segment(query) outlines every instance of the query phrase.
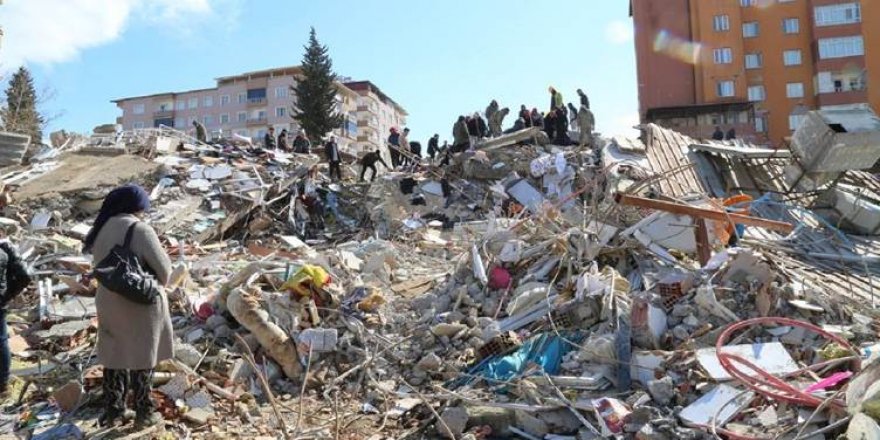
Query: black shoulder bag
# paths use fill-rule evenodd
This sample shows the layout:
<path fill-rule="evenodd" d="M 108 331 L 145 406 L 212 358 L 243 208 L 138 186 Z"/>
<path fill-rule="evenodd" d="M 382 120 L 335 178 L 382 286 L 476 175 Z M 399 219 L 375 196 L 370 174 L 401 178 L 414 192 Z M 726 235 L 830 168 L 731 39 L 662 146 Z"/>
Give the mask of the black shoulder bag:
<path fill-rule="evenodd" d="M 133 223 L 127 231 L 123 245 L 114 246 L 107 256 L 98 263 L 93 272 L 95 279 L 106 288 L 134 302 L 146 305 L 155 304 L 160 294 L 160 286 L 156 279 L 147 271 L 137 255 L 129 249 L 134 230 L 138 223 Z"/>

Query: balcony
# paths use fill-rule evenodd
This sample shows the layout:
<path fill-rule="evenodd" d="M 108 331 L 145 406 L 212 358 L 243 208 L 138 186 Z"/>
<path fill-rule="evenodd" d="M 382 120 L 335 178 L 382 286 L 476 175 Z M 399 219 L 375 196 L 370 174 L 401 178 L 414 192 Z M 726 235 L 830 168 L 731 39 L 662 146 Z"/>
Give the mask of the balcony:
<path fill-rule="evenodd" d="M 164 118 L 173 118 L 174 114 L 174 110 L 172 109 L 159 109 L 153 112 L 153 116 L 155 119 Z"/>
<path fill-rule="evenodd" d="M 247 99 L 247 103 L 248 107 L 265 105 L 267 101 L 268 100 L 264 97 L 260 97 L 262 98 L 249 98 Z"/>
<path fill-rule="evenodd" d="M 369 111 L 369 106 L 357 106 L 356 110 L 359 112 L 364 112 Z"/>
<path fill-rule="evenodd" d="M 365 120 L 358 120 L 357 122 L 357 126 L 360 127 L 369 127 L 369 121 Z"/>
<path fill-rule="evenodd" d="M 247 125 L 263 125 L 267 124 L 267 117 L 265 116 L 261 116 L 263 117 L 249 118 L 247 120 Z"/>
<path fill-rule="evenodd" d="M 868 103 L 868 96 L 866 88 L 858 89 L 851 89 L 835 88 L 835 92 L 825 93 L 819 93 L 817 96 L 819 106 L 828 106 L 854 104 Z"/>

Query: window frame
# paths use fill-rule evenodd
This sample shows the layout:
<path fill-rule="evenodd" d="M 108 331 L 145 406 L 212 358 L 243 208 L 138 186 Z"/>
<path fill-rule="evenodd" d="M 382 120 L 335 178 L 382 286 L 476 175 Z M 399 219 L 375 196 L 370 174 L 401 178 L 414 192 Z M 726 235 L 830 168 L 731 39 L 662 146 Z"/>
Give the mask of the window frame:
<path fill-rule="evenodd" d="M 786 67 L 790 67 L 803 65 L 803 51 L 800 49 L 789 49 L 783 51 L 783 65 Z M 797 62 L 789 62 L 789 55 L 797 53 Z"/>

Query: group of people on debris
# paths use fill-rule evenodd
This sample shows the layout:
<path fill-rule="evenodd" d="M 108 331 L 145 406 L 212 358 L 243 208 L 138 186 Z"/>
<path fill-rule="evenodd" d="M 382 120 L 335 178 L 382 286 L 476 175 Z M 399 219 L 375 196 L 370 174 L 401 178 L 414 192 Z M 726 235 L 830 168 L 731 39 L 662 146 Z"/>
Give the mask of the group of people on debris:
<path fill-rule="evenodd" d="M 593 130 L 595 126 L 595 118 L 590 108 L 589 97 L 580 89 L 576 90 L 580 100 L 580 109 L 576 108 L 573 103 L 564 104 L 563 95 L 551 85 L 549 89 L 551 100 L 548 112 L 539 112 L 537 108 L 529 109 L 521 104 L 517 119 L 512 128 L 502 131 L 502 123 L 511 111 L 508 107 L 502 108 L 495 99 L 491 101 L 485 112 L 486 119 L 477 112 L 470 116 L 460 115 L 453 127 L 453 139 L 452 152 L 462 152 L 473 146 L 479 139 L 495 137 L 533 127 L 537 127 L 544 131 L 552 143 L 565 146 L 573 144 L 568 134 L 570 126 L 577 126 L 580 131 L 579 145 L 586 146 L 591 142 Z"/>
<path fill-rule="evenodd" d="M 734 127 L 731 127 L 726 133 L 722 130 L 720 126 L 716 126 L 711 139 L 718 141 L 728 140 L 732 140 L 736 139 L 736 132 Z"/>

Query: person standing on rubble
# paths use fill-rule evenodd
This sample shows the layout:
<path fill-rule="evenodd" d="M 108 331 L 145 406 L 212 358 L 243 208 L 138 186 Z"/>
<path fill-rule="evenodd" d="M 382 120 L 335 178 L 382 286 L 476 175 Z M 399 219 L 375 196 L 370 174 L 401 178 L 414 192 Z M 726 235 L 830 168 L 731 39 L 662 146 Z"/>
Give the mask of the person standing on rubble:
<path fill-rule="evenodd" d="M 543 119 L 543 130 L 547 135 L 550 140 L 554 140 L 554 138 L 556 131 L 556 122 L 557 114 L 555 110 L 551 110 Z"/>
<path fill-rule="evenodd" d="M 390 129 L 390 134 L 388 138 L 389 150 L 391 160 L 392 164 L 392 169 L 396 169 L 400 164 L 400 134 L 395 126 Z"/>
<path fill-rule="evenodd" d="M 151 396 L 153 369 L 162 361 L 173 358 L 173 332 L 166 293 L 160 290 L 160 297 L 154 304 L 148 305 L 134 302 L 119 294 L 99 285 L 96 297 L 98 328 L 97 357 L 104 368 L 103 382 L 104 412 L 99 421 L 102 426 L 112 425 L 125 412 L 126 392 L 132 390 L 137 425 L 142 426 L 161 422 L 161 416 L 155 412 Z M 130 250 L 139 257 L 147 270 L 153 274 L 160 285 L 167 284 L 171 271 L 171 263 L 155 231 L 140 219 L 150 209 L 149 194 L 138 185 L 126 185 L 115 189 L 107 195 L 92 228 L 84 239 L 84 252 L 91 253 L 95 264 L 103 260 L 113 248 L 125 241 L 127 234 L 131 232 Z"/>
<path fill-rule="evenodd" d="M 207 143 L 207 132 L 205 126 L 197 120 L 193 120 L 193 125 L 195 129 L 196 137 L 197 140 L 202 143 Z"/>
<path fill-rule="evenodd" d="M 453 126 L 453 145 L 450 152 L 455 153 L 467 150 L 470 146 L 469 141 L 469 128 L 467 119 L 462 114 Z"/>
<path fill-rule="evenodd" d="M 486 120 L 491 122 L 492 118 L 495 113 L 499 111 L 499 105 L 497 101 L 493 99 L 490 103 L 488 107 L 486 109 L 485 114 Z"/>
<path fill-rule="evenodd" d="M 712 139 L 718 141 L 723 141 L 724 139 L 724 133 L 721 129 L 720 126 L 716 126 L 712 136 Z"/>
<path fill-rule="evenodd" d="M 305 133 L 304 129 L 298 133 L 293 142 L 294 153 L 305 154 L 311 154 L 311 145 Z"/>
<path fill-rule="evenodd" d="M 359 181 L 363 183 L 365 174 L 367 169 L 371 169 L 371 176 L 370 181 L 373 182 L 378 172 L 375 163 L 380 163 L 388 169 L 391 169 L 384 161 L 381 156 L 381 151 L 377 148 L 375 151 L 367 154 L 360 159 L 361 169 L 360 177 Z"/>
<path fill-rule="evenodd" d="M 525 105 L 521 105 L 521 108 L 519 112 L 519 117 L 523 120 L 525 128 L 526 127 L 530 127 L 532 126 L 532 122 L 531 115 L 529 111 L 526 107 Z"/>
<path fill-rule="evenodd" d="M 587 109 L 590 109 L 590 102 L 588 96 L 584 93 L 582 89 L 577 89 L 577 94 L 579 95 L 580 101 L 580 105 L 582 106 L 586 106 Z"/>
<path fill-rule="evenodd" d="M 551 86 L 548 90 L 551 95 L 551 101 L 550 110 L 557 110 L 557 115 L 560 110 L 565 108 L 564 100 L 562 94 L 553 87 Z"/>
<path fill-rule="evenodd" d="M 579 144 L 580 147 L 584 147 L 588 145 L 592 145 L 592 133 L 594 129 L 595 122 L 594 115 L 588 107 L 582 104 L 577 116 L 578 120 L 578 126 L 580 131 Z"/>
<path fill-rule="evenodd" d="M 274 127 L 269 127 L 267 132 L 264 136 L 264 149 L 269 150 L 276 150 L 276 144 L 274 131 Z"/>
<path fill-rule="evenodd" d="M 325 155 L 329 165 L 329 174 L 331 181 L 336 181 L 341 180 L 341 157 L 335 136 L 331 135 L 325 146 Z"/>
<path fill-rule="evenodd" d="M 569 124 L 568 118 L 564 112 L 557 111 L 555 122 L 556 125 L 555 130 L 556 138 L 554 144 L 562 146 L 567 146 L 571 144 L 571 140 L 568 134 L 568 130 Z"/>
<path fill-rule="evenodd" d="M 288 138 L 288 133 L 287 129 L 282 129 L 282 130 L 278 137 L 277 143 L 278 149 L 286 152 L 289 151 Z"/>
<path fill-rule="evenodd" d="M 502 132 L 502 127 L 504 118 L 510 113 L 510 109 L 506 107 L 502 109 L 495 112 L 489 122 L 490 136 L 495 137 L 501 136 Z"/>
<path fill-rule="evenodd" d="M 736 132 L 734 127 L 731 127 L 726 134 L 725 139 L 726 140 L 735 140 L 736 138 Z"/>
<path fill-rule="evenodd" d="M 428 142 L 427 153 L 430 159 L 430 163 L 433 165 L 435 157 L 439 150 L 439 134 L 435 134 L 434 136 L 430 138 Z"/>
<path fill-rule="evenodd" d="M 538 112 L 537 108 L 533 108 L 530 115 L 531 122 L 532 126 L 538 127 L 543 130 L 544 128 L 544 116 L 539 112 Z"/>
<path fill-rule="evenodd" d="M 399 141 L 400 155 L 400 159 L 399 161 L 401 166 L 406 166 L 410 163 L 409 156 L 411 149 L 410 143 L 408 138 L 410 131 L 408 128 L 404 128 L 403 132 L 400 136 Z"/>
<path fill-rule="evenodd" d="M 6 306 L 26 288 L 31 282 L 31 278 L 25 265 L 15 248 L 9 241 L 4 239 L 0 243 L 0 395 L 5 397 L 8 393 L 8 383 L 10 378 L 11 362 L 11 353 L 9 345 L 9 338 L 6 320 Z"/>
<path fill-rule="evenodd" d="M 567 106 L 568 106 L 568 110 L 569 122 L 573 124 L 577 121 L 577 117 L 579 112 L 577 108 L 572 104 L 574 103 L 568 103 Z"/>

